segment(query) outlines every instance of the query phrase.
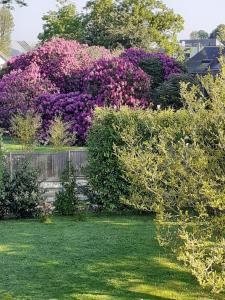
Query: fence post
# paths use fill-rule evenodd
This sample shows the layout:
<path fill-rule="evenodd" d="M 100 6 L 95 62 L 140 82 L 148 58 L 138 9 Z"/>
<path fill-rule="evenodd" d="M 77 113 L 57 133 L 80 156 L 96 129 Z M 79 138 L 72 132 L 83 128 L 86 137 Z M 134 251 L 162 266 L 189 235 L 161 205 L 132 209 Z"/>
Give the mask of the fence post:
<path fill-rule="evenodd" d="M 68 158 L 69 170 L 69 174 L 71 174 L 71 153 L 69 149 L 68 154 Z"/>
<path fill-rule="evenodd" d="M 9 155 L 10 161 L 10 178 L 12 181 L 13 174 L 12 173 L 13 169 L 12 164 L 12 153 L 11 152 L 9 153 L 10 157 Z"/>

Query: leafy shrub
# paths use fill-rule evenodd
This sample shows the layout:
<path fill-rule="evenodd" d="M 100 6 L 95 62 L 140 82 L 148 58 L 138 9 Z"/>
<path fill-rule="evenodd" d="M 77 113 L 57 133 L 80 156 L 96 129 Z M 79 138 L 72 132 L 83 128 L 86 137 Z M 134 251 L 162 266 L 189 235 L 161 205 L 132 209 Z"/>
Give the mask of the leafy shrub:
<path fill-rule="evenodd" d="M 50 139 L 50 143 L 53 145 L 54 149 L 58 151 L 63 149 L 64 146 L 75 143 L 75 134 L 73 137 L 69 132 L 70 124 L 63 122 L 61 116 L 56 116 L 53 122 L 50 127 L 49 132 Z"/>
<path fill-rule="evenodd" d="M 173 75 L 166 81 L 159 85 L 154 94 L 154 102 L 155 106 L 159 104 L 161 108 L 166 108 L 170 107 L 175 109 L 179 109 L 183 107 L 184 104 L 180 93 L 180 86 L 182 82 L 189 83 L 189 87 L 190 89 L 192 85 L 198 85 L 198 82 L 192 75 L 188 74 L 181 74 L 177 75 Z"/>
<path fill-rule="evenodd" d="M 70 216 L 75 214 L 78 210 L 78 204 L 79 204 L 77 195 L 77 191 L 76 174 L 74 168 L 68 163 L 67 167 L 65 169 L 62 174 L 61 179 L 62 187 L 62 191 L 60 191 L 56 194 L 56 198 L 55 203 L 54 202 L 56 212 L 60 215 L 66 216 Z"/>
<path fill-rule="evenodd" d="M 161 84 L 164 80 L 163 64 L 161 60 L 159 58 L 155 57 L 153 57 L 143 60 L 141 60 L 139 64 L 140 68 L 152 78 L 152 86 L 151 84 L 152 89 L 154 89 Z"/>
<path fill-rule="evenodd" d="M 124 206 L 120 201 L 121 197 L 129 195 L 129 184 L 124 175 L 124 169 L 120 163 L 114 151 L 114 145 L 121 146 L 124 144 L 121 133 L 124 131 L 124 128 L 130 128 L 132 124 L 138 124 L 138 129 L 144 136 L 148 134 L 148 128 L 142 125 L 144 121 L 143 120 L 146 115 L 145 111 L 139 110 L 131 110 L 127 108 L 122 108 L 119 112 L 112 109 L 98 109 L 95 113 L 93 124 L 89 132 L 87 143 L 88 147 L 88 163 L 86 171 L 89 179 L 90 190 L 93 196 L 93 201 L 104 208 L 121 208 Z"/>
<path fill-rule="evenodd" d="M 41 123 L 40 117 L 39 115 L 35 115 L 32 111 L 28 111 L 24 114 L 26 115 L 18 114 L 13 116 L 11 120 L 11 126 L 13 134 L 18 138 L 20 142 L 23 147 L 23 149 L 29 151 L 33 149 L 37 140 L 37 134 L 39 127 L 40 129 Z"/>
<path fill-rule="evenodd" d="M 14 173 L 8 179 L 6 183 L 5 181 L 5 186 L 6 196 L 9 202 L 9 209 L 10 213 L 20 218 L 33 217 L 37 212 L 38 205 L 41 200 L 42 196 L 39 188 L 38 177 L 38 172 L 34 169 L 30 165 L 29 161 L 22 162 L 18 162 L 17 166 Z"/>
<path fill-rule="evenodd" d="M 181 94 L 185 104 L 185 108 L 177 111 L 172 110 L 151 112 L 151 116 L 148 121 L 148 127 L 152 132 L 150 137 L 141 139 L 137 132 L 137 125 L 131 123 L 129 128 L 124 128 L 122 135 L 123 145 L 118 145 L 115 149 L 124 172 L 124 176 L 130 187 L 129 196 L 125 200 L 136 207 L 155 211 L 158 215 L 158 237 L 161 244 L 169 246 L 174 250 L 179 260 L 183 261 L 202 286 L 210 289 L 217 294 L 225 290 L 225 253 L 224 240 L 225 224 L 224 219 L 225 203 L 224 199 L 225 191 L 224 179 L 225 169 L 224 150 L 225 132 L 225 101 L 224 80 L 225 68 L 223 64 L 221 75 L 216 77 L 208 75 L 200 80 L 202 85 L 206 90 L 207 98 L 203 97 L 198 87 L 194 86 L 189 90 L 187 84 L 183 84 Z"/>

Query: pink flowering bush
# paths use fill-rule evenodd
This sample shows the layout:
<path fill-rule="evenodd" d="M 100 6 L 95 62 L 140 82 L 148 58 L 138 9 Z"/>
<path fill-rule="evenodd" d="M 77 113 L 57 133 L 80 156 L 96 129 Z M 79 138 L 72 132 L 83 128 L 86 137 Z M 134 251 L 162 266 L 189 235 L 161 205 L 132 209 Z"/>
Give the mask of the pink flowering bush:
<path fill-rule="evenodd" d="M 11 115 L 19 111 L 22 112 L 33 108 L 33 99 L 41 94 L 46 93 L 55 93 L 59 92 L 58 88 L 50 81 L 47 78 L 43 78 L 40 74 L 39 67 L 35 64 L 31 64 L 23 71 L 20 69 L 11 71 L 10 73 L 5 75 L 0 82 L 0 127 L 8 129 L 10 125 Z"/>
<path fill-rule="evenodd" d="M 76 72 L 71 76 L 67 86 L 69 92 L 79 90 L 87 94 L 90 94 L 95 101 L 96 106 L 109 106 L 117 108 L 123 105 L 126 105 L 130 107 L 144 107 L 148 106 L 148 98 L 151 81 L 150 77 L 143 71 L 132 63 L 125 59 L 121 58 L 114 58 L 95 61 L 92 66 L 80 72 Z"/>
<path fill-rule="evenodd" d="M 135 48 L 131 48 L 126 50 L 120 55 L 120 57 L 128 59 L 129 61 L 138 66 L 141 62 L 142 61 L 151 58 L 157 58 L 162 62 L 163 70 L 164 80 L 168 80 L 171 75 L 183 73 L 183 71 L 181 65 L 173 58 L 165 54 L 161 53 L 147 52 L 141 49 Z"/>
<path fill-rule="evenodd" d="M 89 47 L 85 44 L 81 44 L 75 41 L 69 40 L 65 40 L 61 38 L 57 38 L 47 42 L 35 49 L 29 52 L 13 58 L 7 63 L 8 70 L 25 70 L 29 66 L 34 63 L 39 67 L 41 76 L 48 79 L 58 87 L 62 89 L 64 82 L 64 77 L 70 75 L 75 71 L 91 65 L 94 60 L 101 58 L 108 58 L 112 57 L 110 51 L 102 47 Z"/>

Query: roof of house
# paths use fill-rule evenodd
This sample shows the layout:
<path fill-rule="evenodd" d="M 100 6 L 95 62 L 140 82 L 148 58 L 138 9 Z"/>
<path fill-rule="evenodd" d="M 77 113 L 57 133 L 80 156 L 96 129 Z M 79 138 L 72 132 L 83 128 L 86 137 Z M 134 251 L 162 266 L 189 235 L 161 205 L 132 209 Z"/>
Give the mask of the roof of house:
<path fill-rule="evenodd" d="M 221 47 L 216 46 L 218 47 L 205 47 L 199 52 L 188 60 L 186 62 L 186 66 L 188 70 L 191 73 L 204 74 L 208 73 L 209 68 L 212 73 L 217 73 L 220 69 L 219 57 L 222 55 L 225 55 L 225 49 L 221 49 Z"/>
<path fill-rule="evenodd" d="M 19 55 L 28 51 L 29 51 L 34 48 L 34 45 L 32 45 L 28 43 L 25 41 L 12 41 L 11 46 L 11 56 L 14 56 Z"/>
<path fill-rule="evenodd" d="M 186 47 L 187 46 L 196 46 L 201 45 L 202 47 L 213 46 L 218 46 L 222 44 L 216 39 L 188 39 L 186 40 L 181 40 L 180 43 L 184 43 Z"/>

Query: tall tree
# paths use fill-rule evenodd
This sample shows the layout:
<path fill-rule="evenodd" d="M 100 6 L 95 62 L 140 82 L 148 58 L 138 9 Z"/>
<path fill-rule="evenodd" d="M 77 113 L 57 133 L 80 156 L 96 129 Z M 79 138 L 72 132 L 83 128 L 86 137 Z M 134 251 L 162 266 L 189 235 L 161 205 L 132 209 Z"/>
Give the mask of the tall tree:
<path fill-rule="evenodd" d="M 209 34 L 204 30 L 198 30 L 200 31 L 195 31 L 191 32 L 190 37 L 192 39 L 205 39 L 209 38 Z"/>
<path fill-rule="evenodd" d="M 83 30 L 82 22 L 80 17 L 77 13 L 76 6 L 73 4 L 68 3 L 68 1 L 63 0 L 58 0 L 58 11 L 50 11 L 45 15 L 41 18 L 44 22 L 43 29 L 43 33 L 40 33 L 38 37 L 42 42 L 50 39 L 53 37 L 62 37 L 66 39 L 81 40 L 82 36 Z"/>
<path fill-rule="evenodd" d="M 14 25 L 13 18 L 12 14 L 8 8 L 4 7 L 3 6 L 0 10 L 0 51 L 7 55 L 11 54 L 10 53 L 11 35 Z"/>
<path fill-rule="evenodd" d="M 180 15 L 176 15 L 173 10 L 168 8 L 161 0 L 93 0 L 87 2 L 87 12 L 85 16 L 86 24 L 86 38 L 88 43 L 102 45 L 108 48 L 125 47 L 123 48 L 138 47 L 148 50 L 157 47 L 165 49 L 167 53 L 172 55 L 179 52 L 180 48 L 177 41 L 176 34 L 183 29 L 183 19 Z"/>

